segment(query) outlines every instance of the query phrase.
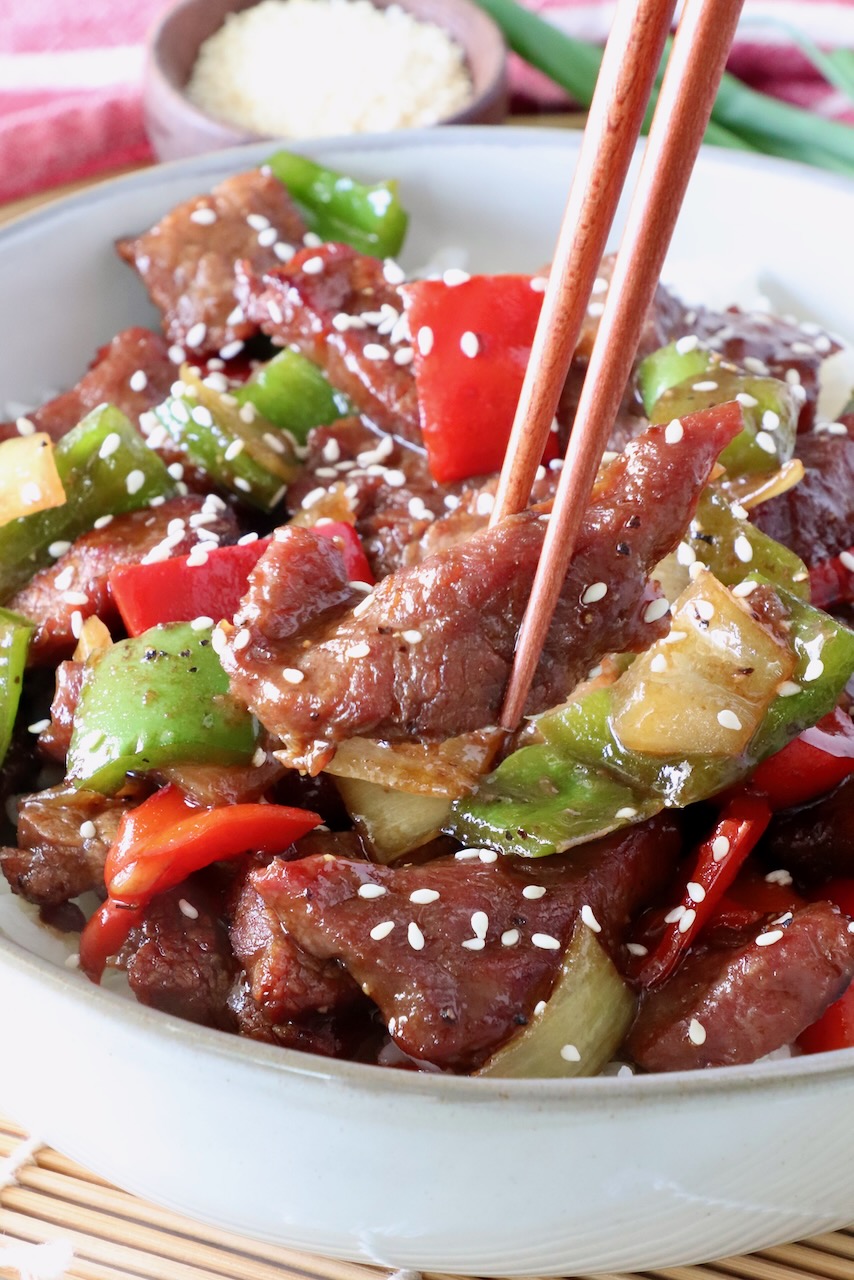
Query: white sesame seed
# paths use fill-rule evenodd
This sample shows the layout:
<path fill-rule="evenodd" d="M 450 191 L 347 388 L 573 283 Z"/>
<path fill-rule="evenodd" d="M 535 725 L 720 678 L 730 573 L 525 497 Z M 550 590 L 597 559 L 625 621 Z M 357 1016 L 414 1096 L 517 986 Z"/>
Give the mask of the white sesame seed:
<path fill-rule="evenodd" d="M 776 445 L 771 435 L 766 431 L 761 431 L 756 434 L 755 440 L 756 444 L 765 452 L 772 454 L 776 452 Z"/>
<path fill-rule="evenodd" d="M 663 653 L 657 653 L 650 661 L 650 670 L 657 674 L 664 673 L 667 669 L 667 659 Z"/>
<path fill-rule="evenodd" d="M 681 920 L 686 910 L 685 905 L 679 904 L 668 912 L 664 918 L 664 922 L 668 924 L 676 923 Z"/>
<path fill-rule="evenodd" d="M 314 256 L 309 258 L 302 263 L 302 269 L 304 273 L 312 275 L 324 272 L 325 262 L 322 256 Z"/>
<path fill-rule="evenodd" d="M 267 752 L 263 746 L 258 746 L 252 756 L 251 763 L 253 767 L 258 768 L 262 767 L 267 761 Z"/>
<path fill-rule="evenodd" d="M 276 229 L 272 227 L 268 227 L 261 230 L 257 237 L 257 242 L 260 247 L 266 248 L 270 248 L 278 241 L 278 233 Z"/>
<path fill-rule="evenodd" d="M 445 285 L 451 287 L 455 287 L 464 283 L 470 280 L 470 274 L 464 270 L 459 268 L 449 268 L 443 272 L 442 278 Z"/>
<path fill-rule="evenodd" d="M 501 935 L 501 944 L 505 946 L 512 946 L 517 944 L 520 939 L 520 931 L 516 928 L 504 931 Z"/>
<path fill-rule="evenodd" d="M 234 487 L 243 492 L 250 492 L 252 487 L 249 481 L 240 476 L 236 476 L 233 481 Z M 275 506 L 275 499 L 273 504 Z"/>
<path fill-rule="evenodd" d="M 480 345 L 478 337 L 473 331 L 467 330 L 461 335 L 460 342 L 460 348 L 463 354 L 469 358 L 475 358 L 478 354 L 480 349 Z"/>
<path fill-rule="evenodd" d="M 51 722 L 50 718 L 45 718 L 28 725 L 28 732 L 32 734 L 39 734 L 50 727 Z"/>
<path fill-rule="evenodd" d="M 619 819 L 631 819 L 637 816 L 638 810 L 631 806 L 624 806 L 616 811 L 615 817 Z"/>
<path fill-rule="evenodd" d="M 816 680 L 820 678 L 824 671 L 824 664 L 820 659 L 816 658 L 810 660 L 803 674 L 802 678 L 803 682 L 808 683 Z"/>
<path fill-rule="evenodd" d="M 363 353 L 366 359 L 374 361 L 384 361 L 389 359 L 391 354 L 387 347 L 376 343 L 366 343 L 363 349 Z"/>
<path fill-rule="evenodd" d="M 714 606 L 711 601 L 702 598 L 695 601 L 694 605 L 695 613 L 700 620 L 710 622 L 714 616 Z"/>
<path fill-rule="evenodd" d="M 35 425 L 29 418 L 21 416 L 16 419 L 16 429 L 19 435 L 23 437 L 30 436 L 35 434 Z"/>
<path fill-rule="evenodd" d="M 367 642 L 360 641 L 349 645 L 345 650 L 343 655 L 347 658 L 361 658 L 369 655 L 371 651 L 370 646 Z"/>
<path fill-rule="evenodd" d="M 687 335 L 677 340 L 675 344 L 675 349 L 678 354 L 683 355 L 687 354 L 697 349 L 699 342 L 697 335 Z"/>
<path fill-rule="evenodd" d="M 736 713 L 730 709 L 724 709 L 717 714 L 717 720 L 721 727 L 735 731 L 742 730 L 742 722 Z"/>
<path fill-rule="evenodd" d="M 204 343 L 207 333 L 207 326 L 202 322 L 197 322 L 190 328 L 185 337 L 185 342 L 186 346 L 194 350 L 200 348 Z"/>
<path fill-rule="evenodd" d="M 583 593 L 581 599 L 582 604 L 588 604 L 595 603 L 603 599 L 606 595 L 608 591 L 608 587 L 606 583 L 601 581 L 597 581 L 587 587 Z"/>
<path fill-rule="evenodd" d="M 182 365 L 186 358 L 186 353 L 183 347 L 177 344 L 172 344 L 168 350 L 168 357 L 171 363 L 178 365 Z"/>
<path fill-rule="evenodd" d="M 471 917 L 471 924 L 472 930 L 475 936 L 481 938 L 485 938 L 488 929 L 489 921 L 488 915 L 482 911 L 475 911 Z"/>
<path fill-rule="evenodd" d="M 112 514 L 108 514 L 97 518 L 93 523 L 93 527 L 100 530 L 108 526 L 114 518 Z"/>
<path fill-rule="evenodd" d="M 558 939 L 550 935 L 542 933 L 533 933 L 531 940 L 532 944 L 539 949 L 554 950 L 559 950 L 561 945 Z"/>
<path fill-rule="evenodd" d="M 595 933 L 601 932 L 601 926 L 589 904 L 585 904 L 581 907 L 580 918 L 583 923 Z"/>
<path fill-rule="evenodd" d="M 845 550 L 839 553 L 839 559 L 844 568 L 845 568 L 850 572 L 854 572 L 854 555 L 851 551 Z"/>
<path fill-rule="evenodd" d="M 695 1018 L 691 1018 L 688 1029 L 688 1038 L 693 1045 L 699 1046 L 706 1042 L 706 1028 Z"/>
<path fill-rule="evenodd" d="M 239 651 L 249 646 L 251 639 L 251 635 L 248 629 L 242 627 L 235 635 L 232 642 L 233 649 Z"/>
<path fill-rule="evenodd" d="M 71 590 L 67 590 L 62 593 L 62 598 L 65 603 L 84 606 L 90 604 L 89 596 L 84 592 Z"/>
<path fill-rule="evenodd" d="M 477 497 L 475 504 L 476 513 L 481 516 L 489 516 L 494 508 L 495 498 L 493 494 L 488 492 L 481 492 Z"/>
<path fill-rule="evenodd" d="M 745 535 L 741 534 L 736 537 L 734 544 L 734 550 L 737 557 L 742 563 L 749 563 L 753 558 L 753 549 L 749 540 Z"/>
<path fill-rule="evenodd" d="M 464 940 L 461 945 L 465 948 L 470 950 L 479 951 L 485 949 L 485 940 L 479 937 Z"/>
<path fill-rule="evenodd" d="M 308 231 L 302 236 L 302 242 L 305 247 L 312 248 L 319 248 L 323 243 L 323 239 L 316 232 Z M 342 189 L 339 182 L 339 189 Z"/>
<path fill-rule="evenodd" d="M 572 1044 L 566 1044 L 561 1047 L 560 1054 L 561 1058 L 568 1062 L 581 1062 L 581 1055 L 577 1047 Z"/>
<path fill-rule="evenodd" d="M 140 369 L 135 371 L 129 380 L 129 386 L 132 391 L 137 392 L 141 392 L 145 390 L 148 384 L 148 379 L 145 371 Z"/>
<path fill-rule="evenodd" d="M 235 438 L 227 447 L 224 454 L 225 461 L 232 461 L 238 457 L 243 451 L 244 447 L 244 441 L 239 438 Z"/>
<path fill-rule="evenodd" d="M 545 1000 L 541 1000 L 534 1006 L 533 1015 L 539 1017 L 545 1012 L 547 1005 Z"/>
<path fill-rule="evenodd" d="M 84 839 L 93 839 L 97 834 L 97 829 L 94 823 L 90 820 L 86 820 L 80 824 L 79 833 Z"/>
<path fill-rule="evenodd" d="M 370 931 L 370 938 L 377 941 L 383 940 L 391 933 L 395 926 L 395 921 L 387 920 L 376 925 Z"/>
<path fill-rule="evenodd" d="M 684 933 L 688 932 L 695 922 L 696 918 L 696 911 L 692 908 L 688 908 L 683 913 L 678 922 L 677 928 L 680 933 Z"/>
<path fill-rule="evenodd" d="M 421 326 L 416 336 L 416 344 L 421 355 L 426 357 L 432 351 L 434 343 L 434 337 L 433 330 L 428 326 Z"/>
<path fill-rule="evenodd" d="M 648 953 L 648 948 L 641 944 L 633 942 L 628 942 L 625 947 L 631 955 L 638 957 L 645 957 Z"/>
<path fill-rule="evenodd" d="M 143 471 L 139 469 L 134 469 L 126 476 L 125 486 L 129 495 L 133 496 L 141 490 L 145 482 L 145 475 Z"/>
<path fill-rule="evenodd" d="M 647 607 L 643 616 L 644 623 L 652 623 L 658 621 L 670 612 L 670 603 L 663 597 L 652 601 Z"/>
<path fill-rule="evenodd" d="M 358 896 L 364 899 L 375 899 L 383 896 L 387 894 L 388 890 L 386 886 L 374 883 L 367 883 L 360 885 L 358 892 Z"/>
<path fill-rule="evenodd" d="M 385 279 L 389 284 L 398 285 L 404 282 L 405 278 L 405 273 L 398 263 L 390 258 L 386 258 L 383 264 L 383 274 Z"/>
<path fill-rule="evenodd" d="M 793 883 L 793 879 L 789 871 L 783 868 L 770 871 L 765 877 L 765 881 L 770 884 L 775 884 L 785 887 L 790 887 Z"/>
<path fill-rule="evenodd" d="M 39 502 L 42 497 L 42 490 L 35 482 L 26 482 L 20 486 L 19 493 L 19 498 L 26 504 L 31 505 Z"/>
<path fill-rule="evenodd" d="M 414 904 L 425 905 L 434 902 L 440 898 L 439 892 L 428 888 L 414 890 L 409 896 L 409 900 Z"/>
<path fill-rule="evenodd" d="M 765 932 L 757 936 L 755 941 L 758 946 L 769 946 L 774 944 L 784 937 L 784 931 L 780 929 L 774 929 Z"/>
<path fill-rule="evenodd" d="M 686 887 L 689 898 L 696 903 L 700 903 L 706 898 L 706 892 L 703 886 L 696 882 L 688 882 Z"/>
<path fill-rule="evenodd" d="M 710 392 L 718 389 L 718 383 L 713 380 L 703 380 L 692 385 L 692 390 L 699 392 Z"/>
<path fill-rule="evenodd" d="M 587 314 L 590 318 L 597 319 L 603 315 L 605 307 L 604 303 L 600 301 L 591 301 L 588 305 L 587 310 Z"/>
<path fill-rule="evenodd" d="M 420 643 L 423 639 L 422 632 L 416 629 L 409 629 L 401 632 L 401 637 L 406 644 L 413 645 Z"/>
<path fill-rule="evenodd" d="M 732 595 L 740 598 L 749 596 L 756 589 L 759 584 L 754 581 L 747 580 L 738 584 L 732 588 Z"/>
<path fill-rule="evenodd" d="M 78 610 L 74 610 L 71 615 L 70 624 L 72 635 L 75 639 L 79 639 L 82 632 L 83 624 L 83 614 Z"/>
<path fill-rule="evenodd" d="M 744 407 L 747 408 L 752 408 L 757 407 L 758 401 L 756 398 L 748 393 L 742 392 L 738 392 L 735 397 L 736 401 Z"/>
<path fill-rule="evenodd" d="M 750 356 L 746 356 L 742 362 L 745 369 L 760 376 L 768 376 L 768 367 L 763 361 L 756 357 Z"/>
<path fill-rule="evenodd" d="M 188 567 L 203 567 L 208 561 L 208 553 L 201 546 L 197 545 L 191 551 L 186 562 Z"/>
<path fill-rule="evenodd" d="M 270 223 L 269 219 L 264 215 L 257 213 L 249 213 L 246 218 L 247 223 L 254 231 L 261 231 L 269 227 Z"/>
<path fill-rule="evenodd" d="M 533 276 L 530 281 L 530 287 L 533 292 L 538 293 L 545 293 L 548 283 L 547 277 L 541 276 Z"/>
<path fill-rule="evenodd" d="M 530 900 L 537 900 L 543 897 L 546 893 L 546 887 L 537 885 L 526 885 L 522 891 L 523 897 Z"/>
<path fill-rule="evenodd" d="M 721 861 L 730 851 L 731 847 L 731 843 L 728 837 L 721 835 L 717 835 L 713 840 L 711 846 L 714 861 Z"/>
<path fill-rule="evenodd" d="M 201 206 L 192 211 L 190 215 L 190 220 L 199 225 L 205 226 L 214 224 L 217 220 L 217 216 L 216 212 L 213 208 L 205 206 Z"/>
<path fill-rule="evenodd" d="M 244 347 L 244 342 L 236 339 L 224 345 L 220 350 L 220 357 L 224 360 L 230 360 L 240 354 Z"/>
<path fill-rule="evenodd" d="M 762 415 L 761 422 L 764 429 L 770 432 L 779 428 L 780 424 L 780 418 L 778 414 L 772 410 L 765 410 Z"/>
<path fill-rule="evenodd" d="M 48 548 L 48 552 L 55 560 L 68 552 L 71 547 L 71 541 L 59 540 L 50 544 Z M 58 580 L 57 578 L 55 585 Z"/>
<path fill-rule="evenodd" d="M 414 921 L 409 923 L 407 933 L 407 938 L 410 946 L 415 950 L 422 950 L 425 945 L 424 935 L 418 925 Z"/>

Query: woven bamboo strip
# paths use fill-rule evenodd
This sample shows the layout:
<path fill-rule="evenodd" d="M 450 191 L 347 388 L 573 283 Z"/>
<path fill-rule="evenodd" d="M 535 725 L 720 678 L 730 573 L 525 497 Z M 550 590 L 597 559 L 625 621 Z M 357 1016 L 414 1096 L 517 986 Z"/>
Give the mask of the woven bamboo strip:
<path fill-rule="evenodd" d="M 851 1280 L 854 1276 L 854 1268 L 850 1260 L 832 1254 L 813 1247 L 807 1242 L 762 1250 L 762 1257 L 792 1265 L 799 1265 L 811 1274 L 824 1277 L 828 1280 Z"/>
<path fill-rule="evenodd" d="M 83 1181 L 106 1187 L 111 1186 L 109 1182 L 84 1169 L 68 1158 L 48 1147 L 42 1147 L 36 1152 L 35 1160 L 39 1167 Z M 13 1153 L 21 1141 L 25 1140 L 27 1136 L 23 1131 L 13 1135 L 0 1131 L 0 1159 L 4 1159 Z"/>
<path fill-rule="evenodd" d="M 815 1280 L 816 1273 L 810 1269 L 805 1270 L 793 1263 L 789 1264 L 785 1259 L 779 1262 L 767 1259 L 759 1255 L 749 1255 L 741 1257 L 731 1257 L 717 1261 L 714 1265 L 717 1269 L 730 1276 L 737 1276 L 745 1280 Z M 845 1280 L 853 1280 L 850 1270 L 845 1276 Z"/>
<path fill-rule="evenodd" d="M 842 1257 L 854 1258 L 854 1235 L 846 1230 L 833 1233 L 829 1233 L 809 1238 L 802 1243 L 807 1246 L 829 1252 Z"/>
<path fill-rule="evenodd" d="M 221 1280 L 222 1274 L 183 1264 L 158 1255 L 145 1252 L 114 1240 L 105 1240 L 89 1235 L 85 1231 L 59 1225 L 43 1219 L 35 1220 L 26 1213 L 19 1213 L 0 1209 L 0 1230 L 9 1235 L 33 1243 L 55 1240 L 68 1240 L 75 1253 L 77 1266 L 82 1261 L 99 1263 L 130 1275 L 137 1280 Z M 228 1280 L 238 1280 L 233 1269 Z"/>

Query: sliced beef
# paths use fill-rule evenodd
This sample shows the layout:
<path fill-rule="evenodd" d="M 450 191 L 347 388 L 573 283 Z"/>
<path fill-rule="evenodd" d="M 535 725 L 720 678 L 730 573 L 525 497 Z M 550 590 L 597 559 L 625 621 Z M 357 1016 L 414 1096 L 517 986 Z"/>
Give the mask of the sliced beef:
<path fill-rule="evenodd" d="M 529 510 L 384 580 L 366 599 L 347 583 L 342 557 L 335 547 L 302 528 L 281 529 L 256 566 L 237 622 L 241 632 L 222 647 L 221 660 L 232 678 L 232 690 L 284 744 L 287 764 L 317 773 L 343 738 L 364 734 L 389 739 L 442 739 L 495 723 L 514 652 L 516 635 L 543 543 L 546 516 Z M 735 415 L 724 410 L 713 419 L 686 418 L 680 441 L 666 443 L 664 427 L 651 428 L 606 470 L 588 509 L 526 708 L 530 714 L 562 701 L 604 652 L 644 649 L 667 628 L 664 620 L 646 616 L 658 593 L 647 574 L 680 540 L 719 451 L 736 430 Z M 608 588 L 604 598 L 587 604 L 583 598 L 591 584 L 602 582 Z"/>
<path fill-rule="evenodd" d="M 103 868 L 107 852 L 115 837 L 121 817 L 139 798 L 107 798 L 97 793 L 62 785 L 18 798 L 18 848 L 0 848 L 0 867 L 14 892 L 37 905 L 50 905 L 62 902 L 91 890 L 103 890 Z"/>
<path fill-rule="evenodd" d="M 39 749 L 50 758 L 64 765 L 70 745 L 73 729 L 73 721 L 82 686 L 84 663 L 70 660 L 62 662 L 57 666 L 55 691 L 50 710 L 50 724 L 38 737 Z"/>
<path fill-rule="evenodd" d="M 239 1034 L 254 1040 L 327 1057 L 346 1057 L 353 1037 L 344 1034 L 339 1020 L 329 1015 L 311 1015 L 298 1022 L 273 1022 L 253 999 L 246 974 L 239 974 L 229 994 L 227 1007 Z"/>
<path fill-rule="evenodd" d="M 275 267 L 281 256 L 302 242 L 306 226 L 284 186 L 270 174 L 257 169 L 228 179 L 206 194 L 180 204 L 143 235 L 118 241 L 118 254 L 138 271 L 152 300 L 162 313 L 164 330 L 170 342 L 179 344 L 193 354 L 216 353 L 257 333 L 257 324 L 243 315 L 235 298 L 235 266 L 239 259 L 248 262 L 257 273 Z"/>
<path fill-rule="evenodd" d="M 89 370 L 75 386 L 26 416 L 38 432 L 46 432 L 55 442 L 90 412 L 106 402 L 114 405 L 127 415 L 134 425 L 138 425 L 140 416 L 165 399 L 176 374 L 175 365 L 169 360 L 167 344 L 162 337 L 148 330 L 138 327 L 125 330 L 98 351 Z M 13 423 L 0 423 L 0 441 L 18 435 L 18 427 Z"/>
<path fill-rule="evenodd" d="M 249 991 L 253 1000 L 268 1021 L 275 1024 L 299 1019 L 310 1013 L 325 1014 L 365 999 L 352 977 L 334 960 L 319 959 L 303 950 L 283 928 L 279 918 L 260 895 L 247 874 L 238 889 L 229 932 L 232 949 L 246 972 Z"/>
<path fill-rule="evenodd" d="M 252 883 L 299 945 L 319 959 L 339 961 L 378 1006 L 393 1038 L 403 1051 L 419 1061 L 461 1070 L 473 1069 L 531 1016 L 535 1004 L 549 995 L 581 907 L 590 907 L 605 946 L 617 947 L 633 914 L 663 889 L 674 868 L 680 842 L 675 822 L 668 816 L 573 851 L 533 862 L 508 857 L 486 864 L 474 853 L 396 869 L 338 858 L 311 857 L 288 862 L 277 859 L 251 876 Z M 525 897 L 523 890 L 532 884 L 546 889 L 539 898 Z"/>
<path fill-rule="evenodd" d="M 117 516 L 105 527 L 82 535 L 54 564 L 36 573 L 29 583 L 9 601 L 9 607 L 38 624 L 30 646 L 29 662 L 35 664 L 53 663 L 70 655 L 76 645 L 74 616 L 78 613 L 81 620 L 95 614 L 108 623 L 115 621 L 116 614 L 108 584 L 109 573 L 120 564 L 140 563 L 149 556 L 187 555 L 197 542 L 201 528 L 206 539 L 214 535 L 223 542 L 235 540 L 239 531 L 233 512 L 222 504 L 215 511 L 205 508 L 201 497 L 190 496 L 171 499 L 159 506 Z"/>
<path fill-rule="evenodd" d="M 300 251 L 288 264 L 272 270 L 238 271 L 238 296 L 247 317 L 281 345 L 294 345 L 326 372 L 332 385 L 347 394 L 358 409 L 381 429 L 412 442 L 421 441 L 415 381 L 409 364 L 396 361 L 411 359 L 408 328 L 402 316 L 403 304 L 398 288 L 386 279 L 382 261 L 361 255 L 345 244 L 324 244 L 318 248 Z"/>
<path fill-rule="evenodd" d="M 160 784 L 174 783 L 203 806 L 217 806 L 259 802 L 282 777 L 285 771 L 269 751 L 261 765 L 225 766 L 180 763 L 155 771 L 153 777 Z"/>
<path fill-rule="evenodd" d="M 806 468 L 803 479 L 787 492 L 760 505 L 751 512 L 751 519 L 762 531 L 796 552 L 810 567 L 854 545 L 854 423 L 848 436 L 819 432 L 798 436 L 796 452 Z"/>
<path fill-rule="evenodd" d="M 848 919 L 829 903 L 816 903 L 751 931 L 727 948 L 701 948 L 689 957 L 669 982 L 648 996 L 627 1041 L 628 1052 L 645 1070 L 670 1071 L 749 1063 L 791 1042 L 845 992 L 854 975 L 854 934 L 850 933 Z M 768 945 L 759 945 L 761 936 L 768 940 Z"/>
<path fill-rule="evenodd" d="M 828 794 L 805 805 L 775 813 L 760 847 L 761 857 L 769 866 L 786 868 L 801 882 L 813 885 L 834 877 L 854 877 L 854 775 L 842 782 Z"/>
<path fill-rule="evenodd" d="M 723 357 L 760 375 L 766 374 L 790 383 L 800 404 L 799 431 L 811 430 L 815 420 L 819 368 L 828 355 L 840 349 L 839 344 L 815 325 L 802 326 L 795 322 L 762 312 L 745 312 L 735 306 L 724 312 L 700 310 L 690 329 Z"/>
<path fill-rule="evenodd" d="M 233 1018 L 228 1007 L 228 998 L 237 969 L 229 944 L 227 931 L 212 902 L 192 880 L 157 896 L 151 903 L 141 926 L 134 930 L 122 956 L 131 988 L 140 1002 L 195 1023 L 233 1030 Z"/>

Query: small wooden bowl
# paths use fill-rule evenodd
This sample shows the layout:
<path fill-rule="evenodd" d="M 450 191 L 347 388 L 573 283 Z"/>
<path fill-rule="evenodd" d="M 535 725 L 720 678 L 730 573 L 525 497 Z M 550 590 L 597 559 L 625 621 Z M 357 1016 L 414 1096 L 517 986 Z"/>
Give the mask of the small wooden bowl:
<path fill-rule="evenodd" d="M 255 141 L 263 136 L 202 112 L 187 97 L 185 89 L 201 44 L 221 26 L 228 15 L 249 8 L 258 0 L 180 0 L 162 18 L 149 37 L 143 99 L 146 126 L 152 146 L 160 160 L 171 160 Z M 445 30 L 463 48 L 473 84 L 473 95 L 466 108 L 438 122 L 446 124 L 500 123 L 507 115 L 506 50 L 501 34 L 492 20 L 470 0 L 372 0 L 379 9 L 395 3 L 421 21 L 431 22 Z"/>

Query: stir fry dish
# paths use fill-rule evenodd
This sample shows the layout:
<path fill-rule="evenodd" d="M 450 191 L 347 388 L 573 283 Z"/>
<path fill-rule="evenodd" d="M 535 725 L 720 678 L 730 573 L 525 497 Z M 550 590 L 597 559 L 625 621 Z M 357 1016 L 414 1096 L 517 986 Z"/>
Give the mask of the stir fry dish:
<path fill-rule="evenodd" d="M 547 280 L 547 267 L 531 275 L 406 275 L 397 260 L 408 220 L 393 181 L 369 187 L 283 151 L 121 240 L 116 248 L 162 314 L 162 333 L 131 327 L 101 349 L 76 386 L 0 429 L 0 776 L 7 819 L 0 864 L 11 891 L 37 908 L 45 927 L 79 935 L 79 969 L 94 983 L 119 970 L 140 1002 L 192 1021 L 283 1047 L 403 1069 L 505 1077 L 549 1077 L 707 1068 L 854 1045 L 854 631 L 854 401 L 819 415 L 820 373 L 841 342 L 815 324 L 761 312 L 690 307 L 659 286 L 517 733 L 495 727 L 565 448 L 612 272 L 604 260 L 527 511 L 490 525 L 496 485 Z"/>

